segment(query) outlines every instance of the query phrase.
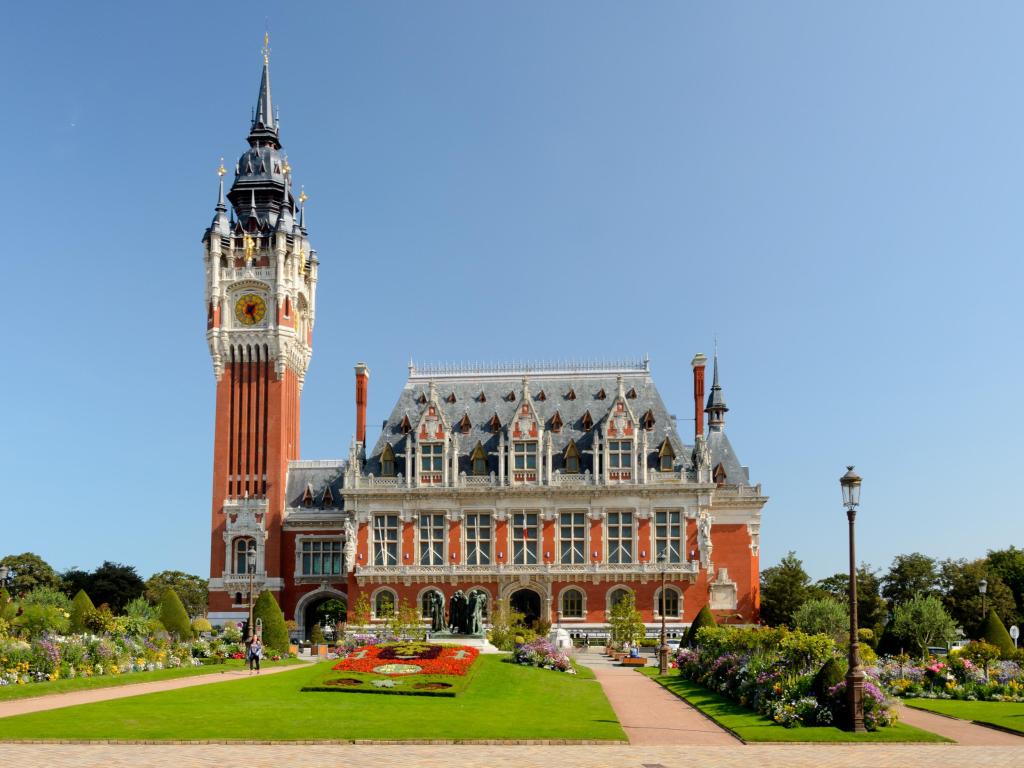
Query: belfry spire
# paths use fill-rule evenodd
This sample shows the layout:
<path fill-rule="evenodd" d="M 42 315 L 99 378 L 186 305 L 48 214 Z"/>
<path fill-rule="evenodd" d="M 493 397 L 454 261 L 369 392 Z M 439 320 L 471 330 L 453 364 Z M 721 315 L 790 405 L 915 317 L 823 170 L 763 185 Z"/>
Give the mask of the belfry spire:
<path fill-rule="evenodd" d="M 262 50 L 263 64 L 259 92 L 251 126 L 250 134 L 248 138 L 250 145 L 255 146 L 261 143 L 268 143 L 278 149 L 280 148 L 277 125 L 274 115 L 271 93 L 269 66 L 269 33 L 265 33 Z"/>
<path fill-rule="evenodd" d="M 714 355 L 713 382 L 705 410 L 709 417 L 708 422 L 710 431 L 722 431 L 725 423 L 725 413 L 729 410 L 725 402 L 719 379 L 717 344 Z"/>

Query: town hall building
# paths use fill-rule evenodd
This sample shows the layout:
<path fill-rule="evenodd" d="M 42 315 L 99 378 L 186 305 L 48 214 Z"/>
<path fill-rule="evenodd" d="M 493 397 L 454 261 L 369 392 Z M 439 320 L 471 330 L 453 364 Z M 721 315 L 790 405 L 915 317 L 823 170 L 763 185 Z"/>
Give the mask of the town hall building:
<path fill-rule="evenodd" d="M 501 600 L 531 620 L 545 620 L 577 634 L 604 632 L 613 603 L 629 593 L 652 632 L 664 615 L 671 632 L 680 632 L 707 604 L 721 621 L 747 625 L 758 620 L 760 519 L 766 498 L 738 459 L 725 432 L 726 405 L 715 355 L 711 385 L 705 392 L 705 355 L 692 357 L 692 382 L 672 382 L 666 391 L 673 402 L 692 386 L 694 433 L 680 434 L 644 359 L 611 364 L 550 364 L 450 367 L 409 365 L 408 377 L 375 443 L 367 444 L 366 413 L 371 369 L 355 364 L 356 432 L 345 460 L 300 460 L 300 398 L 312 350 L 320 265 L 304 222 L 305 194 L 296 196 L 271 99 L 269 58 L 265 49 L 258 100 L 244 151 L 225 197 L 223 175 L 213 221 L 204 234 L 207 334 L 216 382 L 209 616 L 215 625 L 247 617 L 250 580 L 257 592 L 269 590 L 306 637 L 321 605 L 334 599 L 349 607 L 365 594 L 376 622 L 402 600 L 419 607 L 426 618 L 432 592 L 448 603 L 456 591 L 485 593 L 490 607 Z M 341 290 L 326 283 L 328 300 Z"/>

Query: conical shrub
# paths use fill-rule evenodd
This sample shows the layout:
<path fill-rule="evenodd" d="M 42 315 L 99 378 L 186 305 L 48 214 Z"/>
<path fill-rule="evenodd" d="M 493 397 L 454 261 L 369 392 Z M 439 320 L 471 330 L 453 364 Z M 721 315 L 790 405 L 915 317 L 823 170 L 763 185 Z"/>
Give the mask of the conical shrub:
<path fill-rule="evenodd" d="M 180 599 L 173 588 L 168 588 L 161 597 L 160 606 L 160 620 L 167 632 L 175 636 L 180 640 L 192 637 L 192 629 L 189 617 Z"/>
<path fill-rule="evenodd" d="M 96 609 L 88 594 L 81 588 L 71 601 L 70 614 L 70 631 L 77 634 L 87 631 L 87 625 L 88 619 L 91 614 L 95 613 Z"/>
<path fill-rule="evenodd" d="M 258 618 L 262 623 L 262 638 L 264 647 L 281 652 L 287 652 L 289 644 L 289 637 L 283 614 L 272 592 L 264 590 L 258 597 L 253 609 L 254 623 Z"/>
<path fill-rule="evenodd" d="M 685 644 L 690 647 L 695 645 L 697 637 L 697 632 L 704 627 L 716 627 L 717 623 L 709 607 L 705 604 L 701 609 L 693 623 L 691 625 L 685 639 Z"/>
<path fill-rule="evenodd" d="M 981 638 L 986 642 L 999 648 L 1003 659 L 1008 659 L 1013 657 L 1015 653 L 1015 648 L 1012 640 L 1005 626 L 994 609 L 990 609 L 981 627 Z"/>

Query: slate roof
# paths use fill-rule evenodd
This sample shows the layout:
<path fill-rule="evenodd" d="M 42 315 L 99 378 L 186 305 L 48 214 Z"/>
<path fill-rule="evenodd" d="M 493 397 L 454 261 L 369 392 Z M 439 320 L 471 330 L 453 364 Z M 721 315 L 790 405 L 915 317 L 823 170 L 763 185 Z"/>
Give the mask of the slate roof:
<path fill-rule="evenodd" d="M 552 439 L 554 470 L 563 469 L 563 454 L 570 441 L 575 441 L 581 460 L 581 471 L 593 470 L 592 450 L 595 431 L 601 427 L 618 393 L 618 377 L 622 375 L 624 392 L 631 396 L 626 401 L 639 423 L 649 410 L 655 422 L 648 434 L 649 466 L 657 466 L 659 449 L 667 436 L 676 456 L 676 464 L 690 468 L 692 448 L 683 442 L 644 362 L 635 366 L 559 371 L 506 368 L 494 374 L 446 374 L 435 376 L 413 369 L 373 449 L 368 452 L 365 472 L 381 476 L 380 455 L 388 442 L 397 455 L 396 470 L 404 473 L 404 455 L 408 438 L 400 428 L 406 415 L 414 430 L 426 406 L 430 382 L 434 382 L 438 403 L 451 430 L 458 438 L 460 454 L 459 470 L 471 474 L 470 455 L 479 441 L 488 455 L 488 470 L 496 472 L 499 434 L 490 427 L 496 413 L 504 429 L 512 419 L 522 395 L 522 378 L 527 375 L 534 408 Z M 467 414 L 471 425 L 469 434 L 462 434 L 459 424 Z M 551 429 L 552 419 L 557 412 L 563 425 L 557 433 Z M 584 418 L 588 411 L 593 422 L 591 429 L 584 429 Z"/>
<path fill-rule="evenodd" d="M 289 467 L 286 486 L 286 506 L 292 509 L 307 508 L 304 499 L 307 488 L 311 490 L 313 501 L 309 508 L 316 509 L 339 509 L 343 507 L 342 490 L 345 465 L 341 460 L 334 462 L 319 461 L 307 462 L 293 462 Z M 330 488 L 329 497 L 333 497 L 333 503 L 324 504 L 324 496 L 326 488 Z"/>

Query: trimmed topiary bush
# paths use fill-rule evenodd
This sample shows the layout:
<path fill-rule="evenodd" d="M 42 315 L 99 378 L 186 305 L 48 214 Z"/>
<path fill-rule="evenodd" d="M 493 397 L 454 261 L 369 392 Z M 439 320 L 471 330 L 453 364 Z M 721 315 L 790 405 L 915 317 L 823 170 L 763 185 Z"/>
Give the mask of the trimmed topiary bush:
<path fill-rule="evenodd" d="M 709 607 L 705 604 L 701 609 L 696 618 L 689 628 L 688 632 L 685 639 L 685 645 L 691 647 L 695 645 L 697 633 L 702 627 L 716 627 L 717 623 Z"/>
<path fill-rule="evenodd" d="M 180 599 L 174 589 L 168 588 L 164 593 L 160 602 L 160 620 L 167 632 L 182 640 L 192 637 L 192 627 L 187 613 Z"/>
<path fill-rule="evenodd" d="M 90 598 L 84 589 L 80 589 L 72 599 L 70 611 L 70 631 L 73 633 L 84 633 L 88 628 L 87 623 L 91 614 L 95 613 L 96 609 Z"/>
<path fill-rule="evenodd" d="M 195 633 L 205 633 L 212 632 L 212 627 L 209 621 L 203 617 L 198 617 L 192 621 L 192 628 Z"/>
<path fill-rule="evenodd" d="M 318 623 L 313 626 L 311 633 L 310 640 L 312 644 L 317 645 L 323 644 L 325 640 L 321 625 Z"/>
<path fill-rule="evenodd" d="M 256 619 L 262 620 L 262 637 L 264 646 L 283 653 L 287 652 L 289 645 L 289 638 L 283 614 L 272 592 L 264 590 L 259 596 L 253 608 L 254 623 Z"/>
<path fill-rule="evenodd" d="M 1005 626 L 994 609 L 990 609 L 981 627 L 981 639 L 999 649 L 1003 659 L 1010 659 L 1014 657 L 1015 649 L 1013 642 Z"/>
<path fill-rule="evenodd" d="M 832 657 L 823 664 L 812 680 L 812 690 L 818 701 L 825 701 L 828 696 L 829 689 L 843 681 L 847 670 L 846 666 L 836 657 Z"/>

